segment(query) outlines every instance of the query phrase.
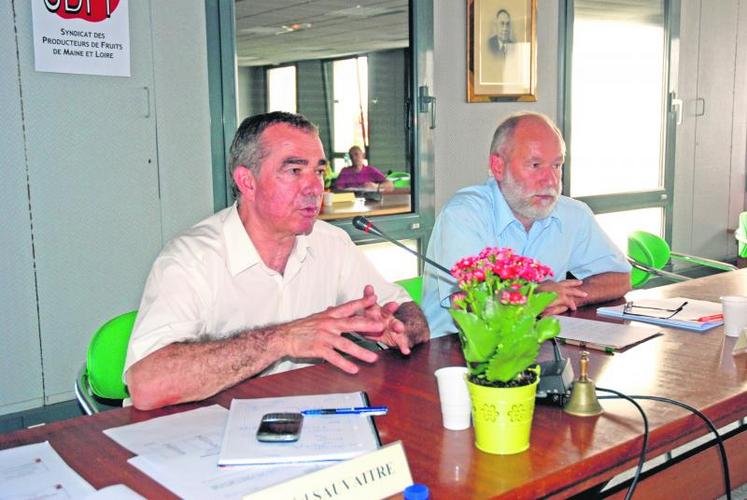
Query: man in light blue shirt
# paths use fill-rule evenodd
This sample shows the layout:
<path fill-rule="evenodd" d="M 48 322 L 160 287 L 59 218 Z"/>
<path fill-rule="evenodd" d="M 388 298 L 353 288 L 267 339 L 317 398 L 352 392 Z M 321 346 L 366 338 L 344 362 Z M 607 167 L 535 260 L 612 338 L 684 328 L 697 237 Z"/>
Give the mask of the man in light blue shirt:
<path fill-rule="evenodd" d="M 478 254 L 486 246 L 511 248 L 517 253 L 537 259 L 552 268 L 555 281 L 544 282 L 539 289 L 558 292 L 558 296 L 544 314 L 558 314 L 584 305 L 618 298 L 630 290 L 630 267 L 624 256 L 601 229 L 587 205 L 560 194 L 565 144 L 560 132 L 550 119 L 542 114 L 523 112 L 509 117 L 498 126 L 492 140 L 489 159 L 492 176 L 486 183 L 462 189 L 446 204 L 437 219 L 428 245 L 427 256 L 450 269 L 461 257 Z M 455 280 L 426 264 L 424 276 L 423 309 L 428 320 L 432 338 L 458 331 L 448 312 L 451 295 L 457 291 Z M 565 279 L 568 271 L 577 279 Z"/>

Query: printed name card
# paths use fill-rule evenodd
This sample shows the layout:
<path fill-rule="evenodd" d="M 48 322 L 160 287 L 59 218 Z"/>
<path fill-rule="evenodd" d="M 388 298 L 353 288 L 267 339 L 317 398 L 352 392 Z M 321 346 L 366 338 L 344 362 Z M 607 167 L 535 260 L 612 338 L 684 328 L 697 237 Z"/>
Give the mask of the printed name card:
<path fill-rule="evenodd" d="M 411 475 L 402 443 L 399 441 L 382 447 L 375 451 L 274 486 L 246 496 L 243 500 L 276 500 L 280 499 L 299 500 L 318 500 L 323 499 L 346 500 L 360 500 L 360 498 L 384 498 L 400 492 L 413 483 Z"/>

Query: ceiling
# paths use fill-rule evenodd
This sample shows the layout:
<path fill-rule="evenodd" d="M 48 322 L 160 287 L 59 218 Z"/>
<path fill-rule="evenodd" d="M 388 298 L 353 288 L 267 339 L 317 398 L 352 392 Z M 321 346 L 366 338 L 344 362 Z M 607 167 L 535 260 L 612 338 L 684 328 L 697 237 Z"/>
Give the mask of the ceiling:
<path fill-rule="evenodd" d="M 237 61 L 239 66 L 271 65 L 300 60 L 329 58 L 378 50 L 406 47 L 409 43 L 408 0 L 235 0 L 236 17 Z"/>

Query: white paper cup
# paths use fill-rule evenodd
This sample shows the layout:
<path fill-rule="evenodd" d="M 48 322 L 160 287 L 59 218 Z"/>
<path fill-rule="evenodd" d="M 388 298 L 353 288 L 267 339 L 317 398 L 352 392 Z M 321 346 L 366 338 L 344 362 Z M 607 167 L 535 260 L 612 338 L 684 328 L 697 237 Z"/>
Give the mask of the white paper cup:
<path fill-rule="evenodd" d="M 470 427 L 471 409 L 471 403 L 467 387 L 466 377 L 467 371 L 467 367 L 454 366 L 452 367 L 447 367 L 436 370 L 434 374 L 437 380 L 444 427 L 450 430 L 463 430 Z"/>
<path fill-rule="evenodd" d="M 323 205 L 328 206 L 334 205 L 333 204 L 333 193 L 329 192 L 324 192 L 323 195 Z"/>
<path fill-rule="evenodd" d="M 450 406 L 442 407 L 442 417 L 443 425 L 446 429 L 453 430 L 464 430 L 469 428 L 471 423 L 471 406 Z"/>
<path fill-rule="evenodd" d="M 721 301 L 723 310 L 724 324 L 724 331 L 726 336 L 734 337 L 738 337 L 744 327 L 747 327 L 747 296 L 722 296 Z"/>

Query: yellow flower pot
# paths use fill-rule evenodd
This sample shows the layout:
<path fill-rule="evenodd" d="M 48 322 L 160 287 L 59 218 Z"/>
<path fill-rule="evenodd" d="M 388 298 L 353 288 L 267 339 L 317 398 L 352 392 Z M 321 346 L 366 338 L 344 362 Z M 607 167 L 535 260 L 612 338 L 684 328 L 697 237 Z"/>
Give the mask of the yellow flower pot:
<path fill-rule="evenodd" d="M 536 391 L 539 380 L 539 375 L 533 384 L 519 387 L 502 388 L 477 385 L 468 380 L 468 387 L 472 404 L 472 414 L 475 433 L 475 443 L 478 449 L 488 453 L 504 455 L 518 453 L 528 449 L 535 402 Z"/>

